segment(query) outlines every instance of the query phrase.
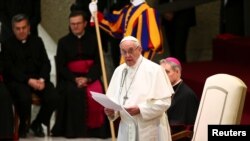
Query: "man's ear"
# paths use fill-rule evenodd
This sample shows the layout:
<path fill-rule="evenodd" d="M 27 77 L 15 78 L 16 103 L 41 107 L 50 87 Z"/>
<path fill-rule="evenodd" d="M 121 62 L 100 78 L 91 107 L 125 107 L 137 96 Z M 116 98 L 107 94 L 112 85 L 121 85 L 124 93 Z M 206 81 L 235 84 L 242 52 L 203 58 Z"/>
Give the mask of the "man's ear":
<path fill-rule="evenodd" d="M 181 73 L 180 69 L 176 69 L 176 71 L 181 77 Z"/>
<path fill-rule="evenodd" d="M 88 21 L 84 21 L 84 27 L 87 27 L 88 23 Z"/>

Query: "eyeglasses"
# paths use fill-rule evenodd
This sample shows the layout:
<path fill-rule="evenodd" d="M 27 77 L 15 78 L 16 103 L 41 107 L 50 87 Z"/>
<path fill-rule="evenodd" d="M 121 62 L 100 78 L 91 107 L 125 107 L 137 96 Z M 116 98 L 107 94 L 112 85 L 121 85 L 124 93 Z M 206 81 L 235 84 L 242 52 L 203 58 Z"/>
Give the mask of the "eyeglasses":
<path fill-rule="evenodd" d="M 83 22 L 79 22 L 73 23 L 73 22 L 69 24 L 72 26 L 77 26 L 83 24 Z"/>
<path fill-rule="evenodd" d="M 135 48 L 129 48 L 127 51 L 123 49 L 120 50 L 121 54 L 121 55 L 125 56 L 126 54 L 130 55 L 134 54 L 135 50 L 139 47 L 138 46 Z"/>

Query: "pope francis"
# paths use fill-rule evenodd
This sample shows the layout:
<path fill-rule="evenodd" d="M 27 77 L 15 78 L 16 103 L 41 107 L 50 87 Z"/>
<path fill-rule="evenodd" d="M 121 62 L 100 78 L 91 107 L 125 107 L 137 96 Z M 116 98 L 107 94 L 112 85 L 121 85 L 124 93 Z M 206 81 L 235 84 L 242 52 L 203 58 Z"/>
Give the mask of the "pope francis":
<path fill-rule="evenodd" d="M 120 50 L 126 62 L 117 67 L 113 75 L 111 80 L 107 91 L 107 95 L 110 99 L 119 104 L 124 108 L 120 111 L 115 111 L 111 109 L 106 108 L 104 109 L 106 114 L 110 120 L 114 120 L 120 117 L 121 119 L 119 126 L 117 141 L 171 141 L 171 136 L 169 124 L 166 117 L 165 111 L 170 107 L 171 101 L 171 96 L 174 92 L 168 77 L 165 72 L 163 68 L 157 64 L 145 58 L 141 54 L 142 48 L 140 43 L 137 39 L 132 36 L 125 36 L 120 43 Z"/>

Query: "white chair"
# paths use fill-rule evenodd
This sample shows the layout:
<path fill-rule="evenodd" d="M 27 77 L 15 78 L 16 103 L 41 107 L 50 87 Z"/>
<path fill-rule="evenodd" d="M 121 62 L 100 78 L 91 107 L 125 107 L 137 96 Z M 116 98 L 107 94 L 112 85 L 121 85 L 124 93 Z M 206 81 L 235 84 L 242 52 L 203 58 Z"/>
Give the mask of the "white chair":
<path fill-rule="evenodd" d="M 183 131 L 172 135 L 172 140 L 177 140 L 185 136 L 188 136 L 192 138 L 192 141 L 207 141 L 208 133 L 208 125 L 213 124 L 217 125 L 228 124 L 236 124 L 234 125 L 240 124 L 245 98 L 247 88 L 243 81 L 236 77 L 231 75 L 225 74 L 217 74 L 207 78 L 205 84 L 202 95 L 198 111 L 196 118 L 193 132 L 189 131 Z"/>

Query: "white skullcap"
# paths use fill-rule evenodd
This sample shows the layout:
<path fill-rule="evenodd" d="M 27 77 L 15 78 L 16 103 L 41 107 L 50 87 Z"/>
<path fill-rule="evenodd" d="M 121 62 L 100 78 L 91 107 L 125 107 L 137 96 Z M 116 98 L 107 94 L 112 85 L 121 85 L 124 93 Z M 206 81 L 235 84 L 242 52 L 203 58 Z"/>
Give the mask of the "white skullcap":
<path fill-rule="evenodd" d="M 120 42 L 120 44 L 125 41 L 133 41 L 139 44 L 138 38 L 137 40 L 135 37 L 131 36 L 125 36 Z"/>

